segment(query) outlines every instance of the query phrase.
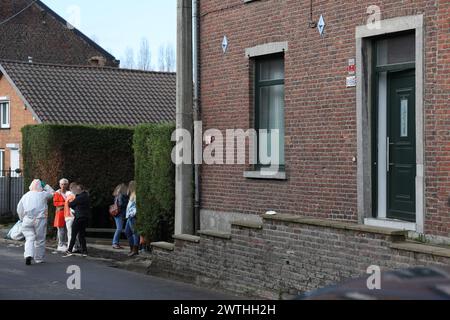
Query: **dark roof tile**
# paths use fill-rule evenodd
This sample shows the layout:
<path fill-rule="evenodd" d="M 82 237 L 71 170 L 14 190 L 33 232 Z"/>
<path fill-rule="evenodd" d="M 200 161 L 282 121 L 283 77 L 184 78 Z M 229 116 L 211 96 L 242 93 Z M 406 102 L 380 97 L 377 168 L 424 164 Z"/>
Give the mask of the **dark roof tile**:
<path fill-rule="evenodd" d="M 0 66 L 11 79 L 38 116 L 44 122 L 79 124 L 89 123 L 94 124 L 135 125 L 142 123 L 155 122 L 166 122 L 175 120 L 176 93 L 176 78 L 175 73 L 150 72 L 112 68 L 40 64 L 0 60 Z"/>

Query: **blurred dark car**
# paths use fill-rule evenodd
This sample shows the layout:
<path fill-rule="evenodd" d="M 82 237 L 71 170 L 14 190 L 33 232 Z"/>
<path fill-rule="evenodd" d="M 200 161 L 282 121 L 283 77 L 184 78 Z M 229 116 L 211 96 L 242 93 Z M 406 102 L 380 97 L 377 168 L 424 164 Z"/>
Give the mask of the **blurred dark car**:
<path fill-rule="evenodd" d="M 340 284 L 319 289 L 299 296 L 298 299 L 305 300 L 450 300 L 450 267 L 414 267 L 416 268 L 405 269 L 386 272 L 381 272 L 381 289 L 368 290 L 367 280 L 370 276 L 353 279 Z"/>

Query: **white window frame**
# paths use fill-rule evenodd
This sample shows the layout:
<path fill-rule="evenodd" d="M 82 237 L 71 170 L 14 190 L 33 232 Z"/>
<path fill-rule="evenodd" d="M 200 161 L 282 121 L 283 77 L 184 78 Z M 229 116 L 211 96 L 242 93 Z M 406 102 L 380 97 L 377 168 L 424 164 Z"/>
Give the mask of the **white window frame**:
<path fill-rule="evenodd" d="M 11 105 L 9 100 L 0 100 L 0 129 L 10 129 L 11 127 L 11 117 L 10 119 L 11 111 Z M 6 124 L 3 124 L 4 116 L 5 116 L 3 113 L 3 104 L 7 103 L 7 120 L 8 120 Z"/>
<path fill-rule="evenodd" d="M 3 177 L 4 166 L 5 156 L 5 149 L 0 149 L 0 177 Z"/>

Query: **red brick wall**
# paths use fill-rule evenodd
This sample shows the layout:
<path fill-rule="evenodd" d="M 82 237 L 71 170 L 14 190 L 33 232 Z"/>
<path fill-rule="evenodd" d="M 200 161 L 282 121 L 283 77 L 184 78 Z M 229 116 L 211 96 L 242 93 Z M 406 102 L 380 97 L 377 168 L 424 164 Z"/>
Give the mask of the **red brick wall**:
<path fill-rule="evenodd" d="M 37 124 L 37 121 L 33 121 L 33 116 L 29 110 L 24 110 L 24 104 L 20 98 L 4 76 L 0 76 L 0 97 L 9 97 L 10 101 L 10 122 L 11 126 L 10 129 L 0 129 L 0 149 L 5 149 L 5 169 L 8 169 L 10 165 L 10 151 L 6 148 L 6 144 L 17 144 L 22 145 L 22 141 L 21 128 L 26 125 L 31 124 Z"/>
<path fill-rule="evenodd" d="M 427 203 L 426 220 L 426 230 L 433 234 L 439 234 L 450 237 L 450 39 L 449 35 L 450 25 L 450 1 L 440 0 L 435 17 L 429 16 L 428 22 L 426 56 L 426 78 L 425 107 L 426 117 L 425 130 L 426 148 L 425 152 L 426 158 L 426 199 Z"/>
<path fill-rule="evenodd" d="M 328 218 L 357 221 L 357 165 L 352 160 L 356 155 L 356 88 L 346 88 L 345 81 L 348 58 L 355 58 L 355 27 L 367 23 L 367 7 L 374 4 L 381 7 L 382 19 L 421 14 L 425 16 L 425 73 L 426 147 L 426 195 L 427 211 L 425 225 L 426 232 L 436 235 L 449 236 L 450 224 L 450 164 L 449 47 L 449 4 L 446 0 L 374 1 L 314 1 L 314 20 L 323 14 L 327 24 L 324 37 L 320 37 L 318 30 L 307 28 L 309 17 L 309 1 L 287 0 L 254 1 L 245 5 L 242 0 L 210 0 L 201 2 L 200 56 L 201 70 L 201 104 L 204 129 L 250 128 L 252 107 L 250 65 L 244 54 L 246 48 L 270 42 L 289 41 L 289 49 L 285 56 L 285 91 L 286 163 L 287 181 L 259 181 L 242 178 L 246 166 L 232 165 L 202 166 L 202 209 L 260 214 L 268 210 Z M 223 54 L 221 44 L 224 35 L 228 38 L 229 45 L 228 54 Z"/>
<path fill-rule="evenodd" d="M 27 61 L 29 56 L 33 57 L 33 62 L 47 63 L 81 65 L 91 65 L 89 60 L 93 57 L 102 57 L 105 61 L 105 65 L 114 67 L 118 66 L 118 61 L 115 61 L 112 56 L 106 54 L 101 50 L 88 42 L 74 31 L 69 28 L 48 11 L 42 10 L 39 3 L 32 6 L 10 21 L 0 26 L 0 59 Z M 33 1 L 30 0 L 2 0 L 0 8 L 0 21 L 3 21 L 20 11 Z"/>

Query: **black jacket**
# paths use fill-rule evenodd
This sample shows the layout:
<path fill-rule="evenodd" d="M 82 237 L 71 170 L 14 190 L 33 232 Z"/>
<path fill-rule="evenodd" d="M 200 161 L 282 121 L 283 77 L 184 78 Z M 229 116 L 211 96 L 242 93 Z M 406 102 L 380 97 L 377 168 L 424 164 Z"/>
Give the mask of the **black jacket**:
<path fill-rule="evenodd" d="M 79 219 L 80 218 L 88 218 L 90 214 L 90 203 L 89 194 L 85 191 L 80 194 L 76 196 L 75 200 L 73 201 L 69 204 L 70 208 L 75 210 L 75 218 Z"/>

